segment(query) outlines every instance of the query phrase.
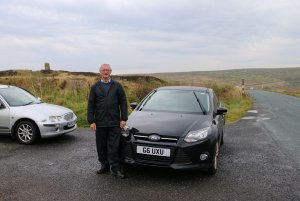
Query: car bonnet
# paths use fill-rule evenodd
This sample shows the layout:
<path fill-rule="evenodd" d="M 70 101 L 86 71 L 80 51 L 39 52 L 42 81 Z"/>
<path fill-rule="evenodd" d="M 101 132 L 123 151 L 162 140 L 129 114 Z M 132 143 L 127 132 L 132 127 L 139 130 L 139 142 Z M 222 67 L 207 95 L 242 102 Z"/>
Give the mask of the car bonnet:
<path fill-rule="evenodd" d="M 39 104 L 35 104 L 23 106 L 14 107 L 10 108 L 15 112 L 13 113 L 21 114 L 19 113 L 24 113 L 28 115 L 48 116 L 60 116 L 72 111 L 69 109 L 61 106 L 50 104 L 45 103 L 41 103 Z"/>
<path fill-rule="evenodd" d="M 134 133 L 140 133 L 149 134 L 154 133 L 165 136 L 173 136 L 180 137 L 186 135 L 189 130 L 194 129 L 198 129 L 209 126 L 210 115 L 190 114 L 177 113 L 161 112 L 135 111 L 134 111 L 129 117 L 127 124 L 131 129 Z"/>

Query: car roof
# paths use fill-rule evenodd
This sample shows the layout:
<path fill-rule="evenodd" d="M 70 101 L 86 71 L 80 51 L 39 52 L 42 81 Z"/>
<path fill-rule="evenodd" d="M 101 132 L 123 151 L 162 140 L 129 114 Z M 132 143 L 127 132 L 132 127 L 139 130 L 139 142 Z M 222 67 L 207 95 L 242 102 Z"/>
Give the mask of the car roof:
<path fill-rule="evenodd" d="M 160 87 L 156 89 L 159 90 L 193 90 L 204 91 L 208 91 L 212 89 L 204 87 L 188 86 L 163 86 L 165 87 Z"/>

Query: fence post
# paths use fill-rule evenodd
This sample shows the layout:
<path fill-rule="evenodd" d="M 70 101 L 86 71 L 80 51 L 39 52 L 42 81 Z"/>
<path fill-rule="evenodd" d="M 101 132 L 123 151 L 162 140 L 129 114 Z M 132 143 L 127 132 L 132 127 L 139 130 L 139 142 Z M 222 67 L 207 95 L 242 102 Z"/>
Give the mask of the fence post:
<path fill-rule="evenodd" d="M 242 96 L 245 96 L 245 90 L 244 79 L 242 79 Z"/>

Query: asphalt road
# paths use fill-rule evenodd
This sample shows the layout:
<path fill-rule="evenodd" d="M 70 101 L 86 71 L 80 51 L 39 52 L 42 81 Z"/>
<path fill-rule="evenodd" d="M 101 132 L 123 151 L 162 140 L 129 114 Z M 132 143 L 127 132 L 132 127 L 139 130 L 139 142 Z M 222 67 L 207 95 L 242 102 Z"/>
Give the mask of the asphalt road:
<path fill-rule="evenodd" d="M 261 94 L 252 91 L 255 101 L 253 110 L 249 111 L 245 117 L 238 122 L 226 126 L 224 144 L 221 148 L 219 169 L 216 175 L 210 176 L 203 172 L 191 171 L 185 171 L 181 172 L 163 169 L 125 166 L 125 171 L 129 178 L 124 180 L 119 180 L 109 175 L 96 175 L 95 172 L 98 168 L 95 144 L 95 135 L 88 129 L 79 129 L 72 133 L 56 138 L 44 140 L 35 145 L 27 146 L 18 144 L 6 136 L 0 136 L 0 200 L 17 201 L 36 200 L 40 201 L 47 200 L 136 200 L 170 200 L 174 201 L 181 200 L 197 201 L 202 200 L 281 200 L 300 200 L 299 157 L 299 111 L 286 111 L 288 106 L 278 101 L 278 108 L 270 103 L 279 96 L 266 93 Z M 290 96 L 283 101 L 299 109 L 300 99 L 291 98 L 295 102 L 289 102 Z M 292 130 L 286 130 L 285 115 L 291 116 L 287 120 Z M 272 101 L 268 100 L 270 96 Z"/>
<path fill-rule="evenodd" d="M 299 171 L 300 167 L 300 98 L 270 92 L 254 91 L 255 90 L 247 92 L 254 98 L 254 101 L 260 105 L 260 114 L 261 119 L 270 118 L 269 120 L 261 122 L 263 128 L 266 129 L 266 133 L 269 133 L 269 136 L 274 139 L 274 140 L 284 153 L 292 157 Z"/>

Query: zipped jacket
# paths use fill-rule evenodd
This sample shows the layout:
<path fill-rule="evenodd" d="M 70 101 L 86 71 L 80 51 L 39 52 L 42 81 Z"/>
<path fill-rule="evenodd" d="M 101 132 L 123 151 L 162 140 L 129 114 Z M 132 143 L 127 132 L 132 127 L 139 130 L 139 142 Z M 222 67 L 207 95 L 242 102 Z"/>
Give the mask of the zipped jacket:
<path fill-rule="evenodd" d="M 121 84 L 117 81 L 111 80 L 110 87 L 107 94 L 102 85 L 101 81 L 99 81 L 92 86 L 89 95 L 88 104 L 87 119 L 90 124 L 95 123 L 97 127 L 109 127 L 120 126 L 120 120 L 127 121 L 128 117 L 127 110 L 127 101 L 125 92 Z"/>

